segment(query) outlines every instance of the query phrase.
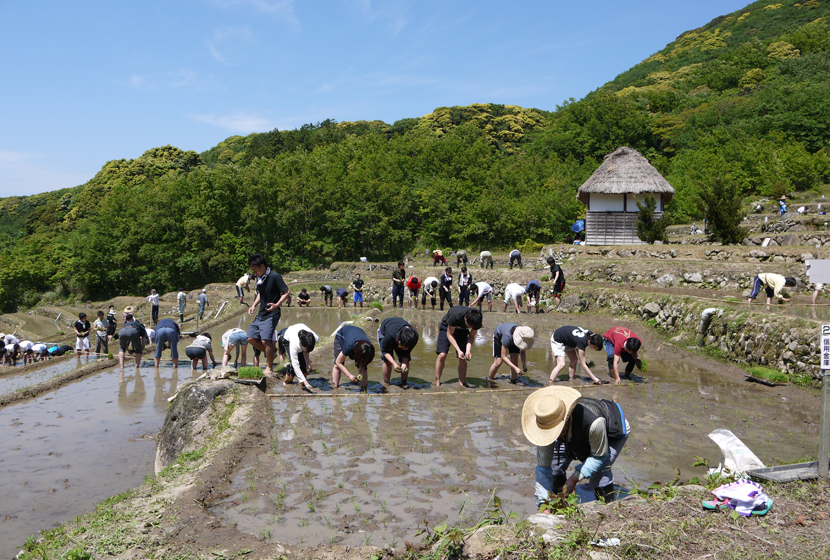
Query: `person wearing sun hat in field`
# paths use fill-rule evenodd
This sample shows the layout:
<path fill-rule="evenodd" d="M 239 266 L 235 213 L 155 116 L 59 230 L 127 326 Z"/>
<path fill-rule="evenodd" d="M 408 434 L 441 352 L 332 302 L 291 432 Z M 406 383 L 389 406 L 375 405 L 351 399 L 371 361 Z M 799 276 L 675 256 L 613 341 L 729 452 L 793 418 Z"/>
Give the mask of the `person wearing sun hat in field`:
<path fill-rule="evenodd" d="M 612 467 L 627 442 L 631 428 L 619 404 L 609 400 L 600 400 L 582 396 L 580 392 L 570 387 L 547 387 L 531 393 L 525 401 L 522 412 L 522 430 L 528 441 L 536 446 L 535 494 L 538 506 L 549 500 L 551 495 L 563 492 L 567 495 L 573 492 L 580 481 L 587 479 L 597 499 L 612 500 L 615 496 Z M 570 477 L 566 477 L 567 468 L 574 459 L 581 461 Z"/>
<path fill-rule="evenodd" d="M 493 353 L 494 361 L 490 368 L 488 376 L 489 380 L 493 381 L 502 363 L 506 363 L 511 369 L 510 383 L 516 383 L 519 374 L 527 371 L 526 350 L 533 346 L 535 333 L 530 326 L 520 326 L 514 323 L 502 323 L 494 331 Z M 519 358 L 521 358 L 522 368 L 519 367 Z"/>

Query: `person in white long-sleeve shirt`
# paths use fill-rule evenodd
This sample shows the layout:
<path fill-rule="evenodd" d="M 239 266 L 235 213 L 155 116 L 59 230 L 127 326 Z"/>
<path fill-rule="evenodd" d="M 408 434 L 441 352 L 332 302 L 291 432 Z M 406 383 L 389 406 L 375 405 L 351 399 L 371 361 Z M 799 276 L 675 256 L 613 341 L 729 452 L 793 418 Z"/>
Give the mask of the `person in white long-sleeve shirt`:
<path fill-rule="evenodd" d="M 289 364 L 284 383 L 288 385 L 293 383 L 295 376 L 301 385 L 310 392 L 315 392 L 306 378 L 311 369 L 310 353 L 314 350 L 315 345 L 319 342 L 319 336 L 304 324 L 299 323 L 278 331 L 276 340 L 280 358 L 282 361 L 288 354 Z"/>

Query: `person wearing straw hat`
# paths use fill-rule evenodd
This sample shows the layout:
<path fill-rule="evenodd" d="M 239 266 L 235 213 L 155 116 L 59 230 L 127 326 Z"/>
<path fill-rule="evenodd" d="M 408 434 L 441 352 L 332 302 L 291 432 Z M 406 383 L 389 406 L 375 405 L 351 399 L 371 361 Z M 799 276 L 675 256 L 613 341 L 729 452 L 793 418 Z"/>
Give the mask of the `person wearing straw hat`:
<path fill-rule="evenodd" d="M 551 496 L 562 492 L 566 495 L 574 492 L 577 484 L 586 478 L 597 499 L 613 500 L 615 494 L 612 467 L 627 442 L 631 427 L 619 405 L 613 401 L 583 397 L 578 390 L 568 387 L 548 387 L 533 392 L 525 401 L 522 412 L 522 430 L 528 441 L 536 446 L 535 494 L 538 507 L 544 504 Z M 581 461 L 570 477 L 566 476 L 567 468 L 574 459 Z"/>
<path fill-rule="evenodd" d="M 565 355 L 569 358 L 568 378 L 571 382 L 574 378 L 578 362 L 596 385 L 602 383 L 593 373 L 586 362 L 585 351 L 589 346 L 595 350 L 601 350 L 605 344 L 602 336 L 585 329 L 573 326 L 563 326 L 555 330 L 550 340 L 552 354 L 557 363 L 550 375 L 550 383 L 555 382 L 559 373 L 565 367 Z"/>
<path fill-rule="evenodd" d="M 520 326 L 514 323 L 502 323 L 495 328 L 493 339 L 493 353 L 494 361 L 490 368 L 488 376 L 489 380 L 493 381 L 502 363 L 506 363 L 511 369 L 510 383 L 516 383 L 519 374 L 527 371 L 526 350 L 533 346 L 535 333 L 530 326 Z M 519 357 L 521 358 L 522 368 L 518 366 Z"/>
<path fill-rule="evenodd" d="M 787 202 L 786 204 L 787 197 L 784 195 L 782 195 L 778 202 L 779 208 L 779 216 L 783 216 L 787 211 Z"/>

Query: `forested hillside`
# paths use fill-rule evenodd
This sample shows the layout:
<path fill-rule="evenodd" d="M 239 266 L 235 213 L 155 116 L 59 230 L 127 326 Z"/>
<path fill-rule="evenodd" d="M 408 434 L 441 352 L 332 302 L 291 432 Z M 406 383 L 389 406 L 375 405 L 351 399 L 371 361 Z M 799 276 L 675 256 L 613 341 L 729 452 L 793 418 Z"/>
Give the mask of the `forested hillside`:
<path fill-rule="evenodd" d="M 678 190 L 668 214 L 677 222 L 701 218 L 700 188 L 718 178 L 737 183 L 747 196 L 773 196 L 826 183 L 830 171 L 830 1 L 809 0 L 805 2 L 757 2 L 680 36 L 675 42 L 579 101 L 570 100 L 550 111 L 492 104 L 439 108 L 429 115 L 390 123 L 326 121 L 291 130 L 231 137 L 201 154 L 168 146 L 152 149 L 135 160 L 111 161 L 86 185 L 40 195 L 0 199 L 0 307 L 6 310 L 45 298 L 96 297 L 158 289 L 162 291 L 234 279 L 243 271 L 247 253 L 263 250 L 280 270 L 297 269 L 336 259 L 395 259 L 418 247 L 504 248 L 531 239 L 542 243 L 563 240 L 584 209 L 575 199 L 576 190 L 609 152 L 624 144 L 641 150 Z"/>

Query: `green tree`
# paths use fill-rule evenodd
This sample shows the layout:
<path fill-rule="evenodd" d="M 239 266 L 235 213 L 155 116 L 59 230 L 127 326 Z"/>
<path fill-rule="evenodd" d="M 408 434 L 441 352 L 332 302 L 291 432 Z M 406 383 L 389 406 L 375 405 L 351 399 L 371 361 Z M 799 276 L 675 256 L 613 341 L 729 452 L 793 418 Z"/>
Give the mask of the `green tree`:
<path fill-rule="evenodd" d="M 738 183 L 734 181 L 727 183 L 720 179 L 713 179 L 710 183 L 703 186 L 700 193 L 704 203 L 706 220 L 710 235 L 710 240 L 718 241 L 724 244 L 737 244 L 744 240 L 748 231 L 740 226 L 745 216 L 742 206 L 743 196 L 740 190 Z"/>
<path fill-rule="evenodd" d="M 665 231 L 667 224 L 665 219 L 662 216 L 656 220 L 654 214 L 657 205 L 654 197 L 649 194 L 644 197 L 644 204 L 636 201 L 639 211 L 636 224 L 638 237 L 643 241 L 652 245 L 655 241 L 666 241 Z"/>

